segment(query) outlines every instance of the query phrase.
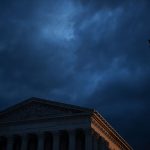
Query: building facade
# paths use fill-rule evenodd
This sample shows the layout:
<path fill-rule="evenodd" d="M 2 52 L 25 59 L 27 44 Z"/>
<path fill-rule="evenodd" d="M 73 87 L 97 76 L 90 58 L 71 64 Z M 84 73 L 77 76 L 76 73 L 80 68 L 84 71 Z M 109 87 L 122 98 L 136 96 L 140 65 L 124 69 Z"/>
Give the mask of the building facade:
<path fill-rule="evenodd" d="M 0 113 L 0 150 L 133 150 L 127 143 L 108 123 L 101 115 L 94 110 L 77 106 L 51 101 L 41 99 L 37 98 L 31 98 L 6 109 Z"/>

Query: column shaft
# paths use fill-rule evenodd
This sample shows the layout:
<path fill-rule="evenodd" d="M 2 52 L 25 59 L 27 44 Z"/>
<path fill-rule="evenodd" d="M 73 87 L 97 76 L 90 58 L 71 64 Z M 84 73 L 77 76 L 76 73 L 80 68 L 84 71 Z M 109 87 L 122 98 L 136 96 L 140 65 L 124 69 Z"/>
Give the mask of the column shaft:
<path fill-rule="evenodd" d="M 14 140 L 13 136 L 9 136 L 8 138 L 7 136 L 7 150 L 13 150 L 13 144 Z"/>
<path fill-rule="evenodd" d="M 106 142 L 104 138 L 101 138 L 101 149 L 103 150 L 107 150 L 106 147 Z"/>
<path fill-rule="evenodd" d="M 85 130 L 85 150 L 92 150 L 93 146 L 92 145 L 92 137 L 91 130 L 89 129 L 87 130 Z"/>
<path fill-rule="evenodd" d="M 69 130 L 69 150 L 75 150 L 75 142 L 76 144 L 75 139 L 76 141 L 75 134 L 75 130 L 71 130 L 70 132 Z"/>
<path fill-rule="evenodd" d="M 40 150 L 44 150 L 44 141 L 45 137 L 44 139 L 44 134 L 42 133 L 38 135 L 38 148 L 36 149 Z"/>
<path fill-rule="evenodd" d="M 94 146 L 94 150 L 98 150 L 98 141 L 97 137 L 93 136 Z"/>
<path fill-rule="evenodd" d="M 59 141 L 60 137 L 59 136 L 59 132 L 53 132 L 53 150 L 59 150 Z"/>
<path fill-rule="evenodd" d="M 28 136 L 27 135 L 23 135 L 22 137 L 21 146 L 21 150 L 27 150 L 28 142 Z"/>

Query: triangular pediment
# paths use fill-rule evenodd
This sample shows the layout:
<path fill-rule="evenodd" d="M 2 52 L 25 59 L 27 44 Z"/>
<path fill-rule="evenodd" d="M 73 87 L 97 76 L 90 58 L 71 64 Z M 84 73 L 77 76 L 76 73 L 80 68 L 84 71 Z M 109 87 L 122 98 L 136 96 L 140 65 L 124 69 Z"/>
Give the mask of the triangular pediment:
<path fill-rule="evenodd" d="M 0 113 L 0 122 L 10 122 L 19 121 L 34 120 L 38 119 L 49 118 L 57 116 L 72 115 L 82 113 L 89 112 L 92 110 L 85 108 L 79 107 L 77 106 L 65 104 L 57 102 L 45 100 L 37 98 L 32 98 L 25 101 L 11 107 L 7 109 Z"/>

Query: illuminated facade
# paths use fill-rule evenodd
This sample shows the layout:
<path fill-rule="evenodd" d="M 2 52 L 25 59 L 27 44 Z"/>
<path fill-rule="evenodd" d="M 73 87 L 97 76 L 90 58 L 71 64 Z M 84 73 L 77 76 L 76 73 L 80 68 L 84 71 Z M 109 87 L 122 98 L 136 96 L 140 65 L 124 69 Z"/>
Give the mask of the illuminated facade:
<path fill-rule="evenodd" d="M 94 110 L 77 106 L 51 101 L 41 99 L 37 98 L 31 98 L 6 109 L 0 113 L 0 150 L 133 150 L 121 137 L 106 121 L 103 117 Z"/>

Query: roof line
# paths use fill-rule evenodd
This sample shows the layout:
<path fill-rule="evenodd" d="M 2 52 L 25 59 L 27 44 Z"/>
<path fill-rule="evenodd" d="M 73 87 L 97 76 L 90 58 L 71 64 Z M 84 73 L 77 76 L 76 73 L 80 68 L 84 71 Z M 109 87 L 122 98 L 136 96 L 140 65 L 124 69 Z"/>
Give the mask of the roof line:
<path fill-rule="evenodd" d="M 46 99 L 39 98 L 35 97 L 30 97 L 32 98 L 29 98 L 25 100 L 15 104 L 16 105 L 12 105 L 1 111 L 0 110 L 0 114 L 2 114 L 6 112 L 8 112 L 16 108 L 17 108 L 21 105 L 23 105 L 33 101 L 47 104 L 51 105 L 50 104 L 54 106 L 62 107 L 63 105 L 63 107 L 77 110 L 81 111 L 94 112 L 94 109 L 92 109 L 88 108 L 75 105 L 63 103 L 62 102 L 54 101 Z"/>
<path fill-rule="evenodd" d="M 127 143 L 125 139 L 123 139 L 117 131 L 105 120 L 103 116 L 96 111 L 93 113 L 98 116 L 98 117 L 102 122 L 102 124 L 103 122 L 106 127 L 107 128 L 111 131 L 114 136 L 126 147 L 132 150 L 132 147 Z"/>

